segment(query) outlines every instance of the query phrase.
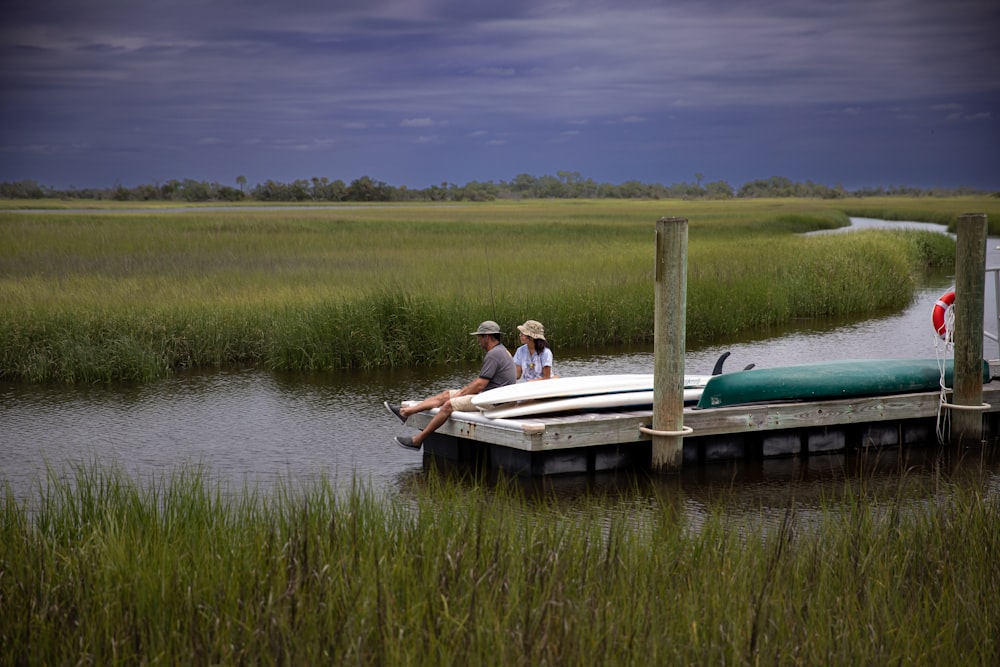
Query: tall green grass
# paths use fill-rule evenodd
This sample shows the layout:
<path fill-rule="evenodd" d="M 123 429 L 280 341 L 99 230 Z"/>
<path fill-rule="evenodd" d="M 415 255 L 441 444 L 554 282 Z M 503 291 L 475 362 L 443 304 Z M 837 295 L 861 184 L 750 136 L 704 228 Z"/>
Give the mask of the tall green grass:
<path fill-rule="evenodd" d="M 904 307 L 912 296 L 914 277 L 925 266 L 952 262 L 954 243 L 942 234 L 907 232 L 805 237 L 800 232 L 846 224 L 846 215 L 821 203 L 769 200 L 748 202 L 506 202 L 460 206 L 264 211 L 252 209 L 179 213 L 1 213 L 0 222 L 0 378 L 36 382 L 146 381 L 185 367 L 224 367 L 250 363 L 283 370 L 328 370 L 340 368 L 427 364 L 477 359 L 480 352 L 468 334 L 483 319 L 495 319 L 507 332 L 528 318 L 541 319 L 557 347 L 586 348 L 651 342 L 653 334 L 653 237 L 657 217 L 682 214 L 689 218 L 688 340 L 708 342 L 777 325 L 794 318 L 864 316 Z"/>
<path fill-rule="evenodd" d="M 638 664 L 834 664 L 995 665 L 1000 658 L 1000 584 L 995 563 L 1000 544 L 1000 507 L 986 485 L 964 484 L 914 505 L 904 493 L 879 505 L 860 491 L 848 503 L 811 509 L 807 521 L 799 521 L 794 506 L 775 527 L 733 526 L 720 506 L 709 507 L 700 526 L 686 525 L 675 498 L 665 491 L 652 496 L 638 515 L 632 505 L 581 499 L 570 511 L 555 501 L 525 500 L 514 486 L 453 483 L 436 476 L 398 496 L 374 493 L 360 484 L 340 495 L 323 482 L 297 492 L 285 487 L 268 494 L 219 488 L 194 469 L 138 484 L 117 471 L 82 468 L 68 481 L 53 477 L 30 506 L 7 494 L 0 508 L 0 661 L 4 664 Z"/>

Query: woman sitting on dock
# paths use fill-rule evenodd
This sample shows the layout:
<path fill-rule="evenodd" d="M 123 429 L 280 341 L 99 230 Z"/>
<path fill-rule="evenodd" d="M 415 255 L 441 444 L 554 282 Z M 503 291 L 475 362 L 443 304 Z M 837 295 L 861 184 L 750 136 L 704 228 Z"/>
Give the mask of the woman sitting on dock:
<path fill-rule="evenodd" d="M 514 360 L 516 367 L 517 381 L 530 381 L 552 378 L 553 355 L 546 342 L 543 325 L 539 322 L 534 320 L 527 320 L 524 324 L 517 327 L 520 333 L 521 346 L 514 352 Z"/>

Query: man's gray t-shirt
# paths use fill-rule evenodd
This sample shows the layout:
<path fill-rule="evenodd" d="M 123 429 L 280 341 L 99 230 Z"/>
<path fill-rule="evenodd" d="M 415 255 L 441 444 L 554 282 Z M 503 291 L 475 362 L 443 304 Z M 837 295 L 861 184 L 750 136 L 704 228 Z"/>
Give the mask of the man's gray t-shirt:
<path fill-rule="evenodd" d="M 498 344 L 488 351 L 484 358 L 479 377 L 487 379 L 488 383 L 484 391 L 499 387 L 516 383 L 516 374 L 515 365 L 509 352 L 504 345 Z"/>

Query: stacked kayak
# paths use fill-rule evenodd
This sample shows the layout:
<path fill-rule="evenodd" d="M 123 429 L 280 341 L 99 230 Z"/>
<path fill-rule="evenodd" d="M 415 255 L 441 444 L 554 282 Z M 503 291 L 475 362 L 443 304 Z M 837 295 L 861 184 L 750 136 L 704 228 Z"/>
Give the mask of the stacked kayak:
<path fill-rule="evenodd" d="M 783 367 L 753 369 L 746 371 L 712 376 L 706 384 L 697 403 L 697 408 L 715 408 L 748 403 L 830 399 L 925 392 L 940 389 L 943 365 L 945 387 L 951 387 L 953 383 L 953 360 L 921 359 L 884 359 L 880 360 L 856 360 L 823 362 Z M 990 380 L 989 364 L 984 361 L 982 366 L 984 383 Z"/>

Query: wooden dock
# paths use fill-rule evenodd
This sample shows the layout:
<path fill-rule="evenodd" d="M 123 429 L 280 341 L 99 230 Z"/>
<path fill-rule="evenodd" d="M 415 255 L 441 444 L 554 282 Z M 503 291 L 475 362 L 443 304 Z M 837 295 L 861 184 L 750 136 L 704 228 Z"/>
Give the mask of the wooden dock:
<path fill-rule="evenodd" d="M 936 445 L 940 392 L 930 392 L 808 402 L 750 404 L 721 408 L 683 410 L 684 426 L 693 429 L 683 440 L 682 451 L 684 466 L 713 461 L 804 456 L 869 448 Z M 634 467 L 650 468 L 652 438 L 639 430 L 651 424 L 652 410 L 582 412 L 529 418 L 491 420 L 478 413 L 458 412 L 424 443 L 424 454 L 453 461 L 479 464 L 517 474 L 540 475 L 596 472 Z M 983 385 L 983 401 L 991 407 L 982 411 L 984 440 L 995 441 L 1000 433 L 1000 380 Z M 412 415 L 406 425 L 422 429 L 430 420 L 431 412 Z M 1000 362 L 990 362 L 991 377 L 1000 377 Z"/>
<path fill-rule="evenodd" d="M 954 318 L 954 391 L 946 398 L 955 408 L 942 408 L 941 391 L 781 403 L 750 403 L 733 406 L 698 409 L 683 406 L 687 256 L 687 219 L 662 218 L 656 222 L 654 352 L 654 395 L 652 409 L 588 412 L 515 419 L 488 419 L 480 413 L 454 412 L 449 420 L 423 442 L 425 455 L 463 462 L 474 462 L 518 474 L 541 475 L 605 471 L 628 467 L 642 467 L 658 471 L 679 471 L 683 466 L 711 461 L 803 456 L 867 448 L 937 445 L 940 420 L 948 420 L 945 438 L 952 446 L 968 446 L 996 440 L 1000 423 L 1000 381 L 983 383 L 983 305 L 987 223 L 985 214 L 965 214 L 957 220 L 956 278 Z M 422 430 L 431 420 L 430 413 L 413 414 L 406 424 Z M 1000 362 L 990 362 L 988 378 L 1000 378 Z"/>

